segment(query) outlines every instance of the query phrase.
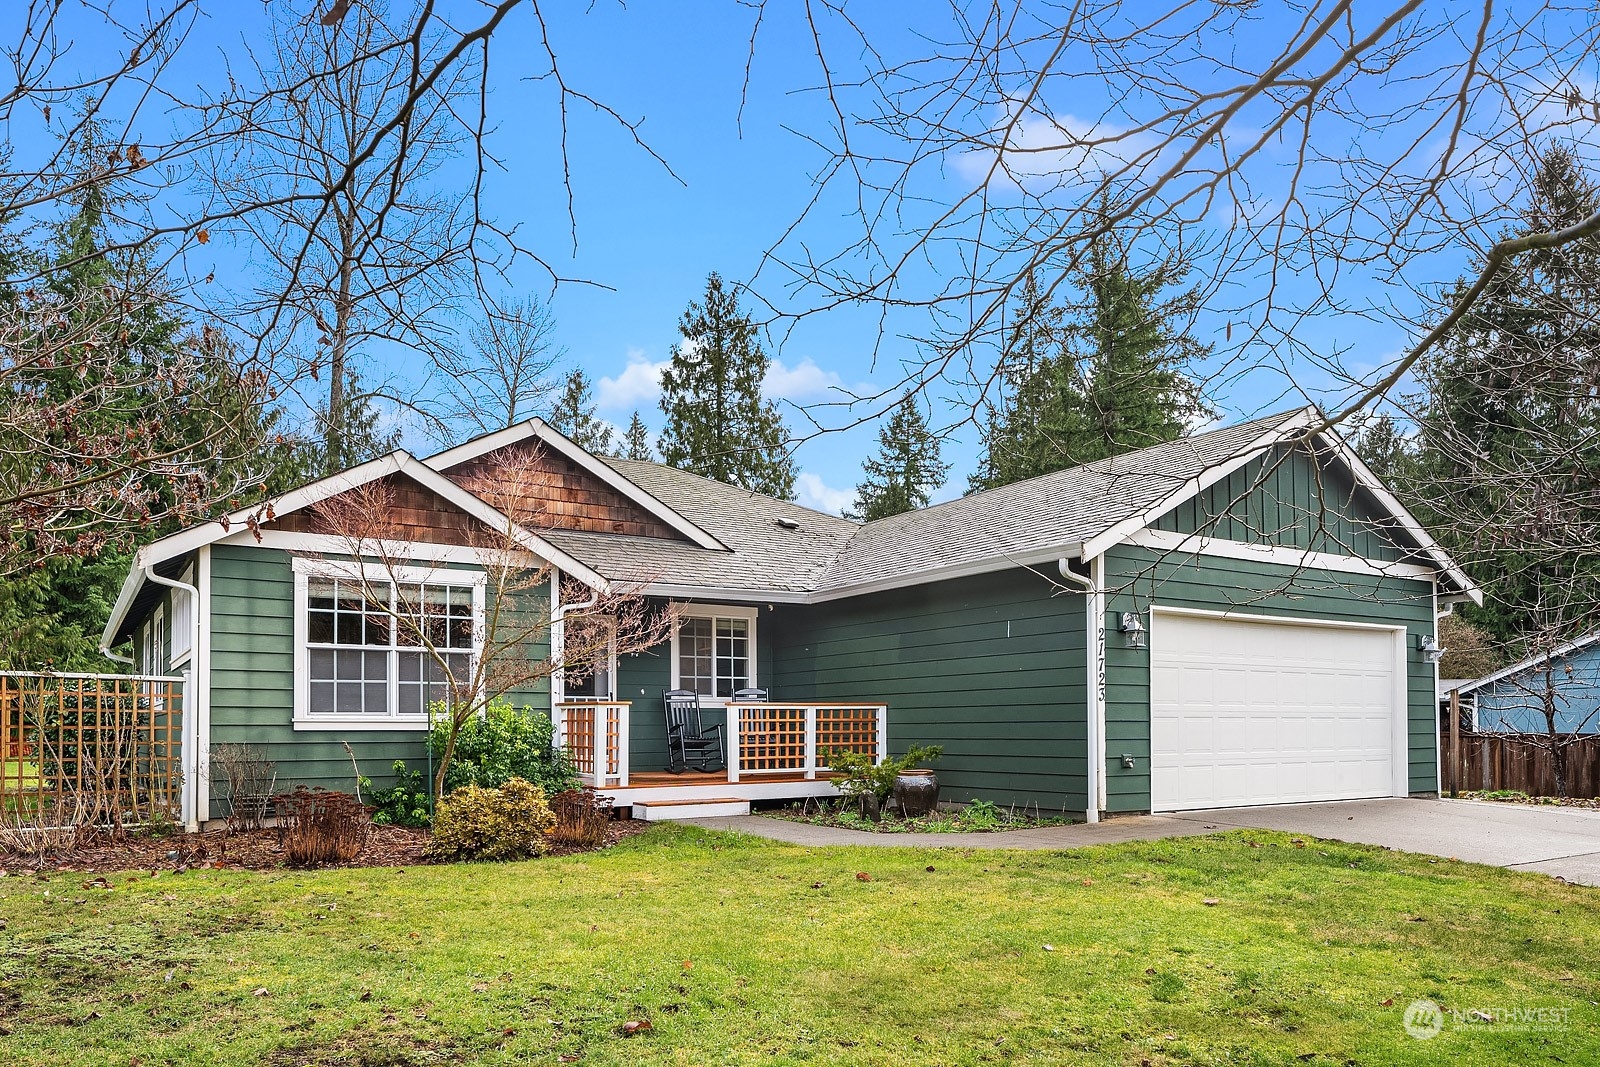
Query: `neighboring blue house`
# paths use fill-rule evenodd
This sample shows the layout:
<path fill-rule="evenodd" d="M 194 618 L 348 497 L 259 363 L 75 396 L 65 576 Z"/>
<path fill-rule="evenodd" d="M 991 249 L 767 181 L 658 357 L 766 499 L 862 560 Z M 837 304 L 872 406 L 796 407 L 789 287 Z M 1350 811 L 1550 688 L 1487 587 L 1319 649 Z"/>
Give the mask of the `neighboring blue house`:
<path fill-rule="evenodd" d="M 1544 733 L 1549 730 L 1545 712 L 1546 693 L 1553 693 L 1558 733 L 1600 734 L 1600 630 L 1542 654 L 1531 656 L 1481 679 L 1459 683 L 1443 683 L 1441 696 L 1446 702 L 1451 688 L 1458 690 L 1464 711 L 1470 712 L 1474 728 L 1482 732 L 1517 733 Z"/>

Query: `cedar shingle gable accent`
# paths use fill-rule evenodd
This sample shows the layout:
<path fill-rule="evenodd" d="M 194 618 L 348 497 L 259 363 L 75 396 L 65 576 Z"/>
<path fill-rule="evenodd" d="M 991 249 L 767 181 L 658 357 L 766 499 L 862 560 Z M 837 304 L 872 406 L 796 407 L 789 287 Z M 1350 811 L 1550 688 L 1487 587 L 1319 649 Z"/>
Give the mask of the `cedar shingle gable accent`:
<path fill-rule="evenodd" d="M 390 517 L 402 537 L 412 541 L 452 545 L 470 544 L 474 532 L 482 530 L 481 523 L 430 489 L 402 474 L 389 474 L 374 483 L 386 486 L 392 498 Z M 280 517 L 265 524 L 265 528 L 297 533 L 326 534 L 335 532 L 326 528 L 313 508 L 308 507 Z"/>
<path fill-rule="evenodd" d="M 683 541 L 683 536 L 588 471 L 552 450 L 515 445 L 507 447 L 525 454 L 515 461 L 532 463 L 536 475 L 529 480 L 531 492 L 524 493 L 522 500 L 512 501 L 486 488 L 479 494 L 487 503 L 514 516 L 530 529 L 551 529 L 633 536 Z M 501 461 L 507 449 L 499 449 L 441 471 L 445 476 L 469 489 L 483 489 L 475 484 L 479 476 Z"/>

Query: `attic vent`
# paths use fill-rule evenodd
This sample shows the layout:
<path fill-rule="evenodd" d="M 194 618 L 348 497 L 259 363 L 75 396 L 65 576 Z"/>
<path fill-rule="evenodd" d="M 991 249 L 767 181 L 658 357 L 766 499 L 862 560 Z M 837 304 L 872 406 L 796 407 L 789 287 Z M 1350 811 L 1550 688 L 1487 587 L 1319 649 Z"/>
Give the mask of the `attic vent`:
<path fill-rule="evenodd" d="M 789 530 L 800 530 L 800 525 L 796 520 L 785 518 L 779 518 L 775 520 L 776 525 Z"/>

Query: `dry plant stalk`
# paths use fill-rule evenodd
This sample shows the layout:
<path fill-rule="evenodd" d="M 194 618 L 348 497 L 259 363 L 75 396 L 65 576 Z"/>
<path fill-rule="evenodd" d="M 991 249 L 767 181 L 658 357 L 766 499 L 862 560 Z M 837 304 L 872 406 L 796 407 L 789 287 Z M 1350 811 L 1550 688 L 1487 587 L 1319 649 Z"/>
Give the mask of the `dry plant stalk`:
<path fill-rule="evenodd" d="M 291 793 L 274 798 L 278 814 L 279 836 L 286 863 L 291 866 L 316 866 L 353 861 L 364 848 L 371 834 L 371 822 L 367 809 L 349 794 L 325 790 L 320 787 L 309 789 L 302 784 Z"/>
<path fill-rule="evenodd" d="M 549 806 L 556 819 L 555 827 L 550 831 L 550 838 L 558 843 L 591 848 L 599 846 L 604 842 L 613 811 L 613 802 L 610 797 L 600 796 L 591 788 L 563 790 L 550 798 Z"/>
<path fill-rule="evenodd" d="M 276 764 L 261 750 L 248 744 L 222 744 L 214 747 L 210 764 L 226 784 L 229 803 L 227 826 L 229 833 L 263 829 L 276 782 Z"/>

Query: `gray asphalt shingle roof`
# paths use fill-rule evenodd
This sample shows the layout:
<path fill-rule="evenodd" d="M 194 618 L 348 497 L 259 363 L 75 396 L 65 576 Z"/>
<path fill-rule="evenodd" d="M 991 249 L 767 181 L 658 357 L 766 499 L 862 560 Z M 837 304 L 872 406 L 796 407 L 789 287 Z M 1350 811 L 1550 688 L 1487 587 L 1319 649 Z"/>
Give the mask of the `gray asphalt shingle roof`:
<path fill-rule="evenodd" d="M 654 463 L 608 458 L 605 463 L 729 547 L 727 552 L 661 539 L 554 530 L 541 535 L 614 580 L 760 592 L 843 592 L 856 585 L 986 561 L 1037 555 L 1087 541 L 1128 517 L 1139 515 L 1208 469 L 1227 461 L 1253 442 L 1301 414 L 1297 409 L 1001 487 L 863 525 Z"/>

